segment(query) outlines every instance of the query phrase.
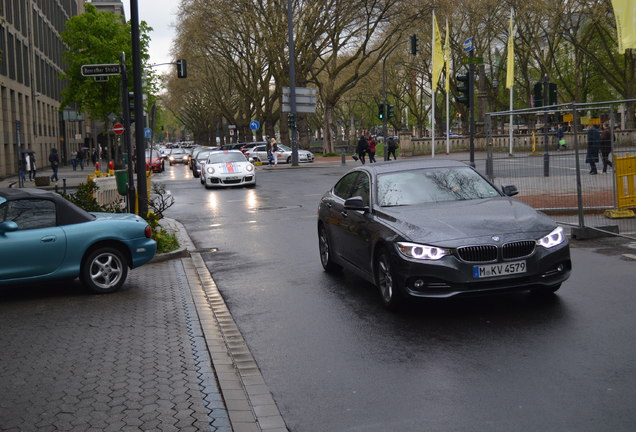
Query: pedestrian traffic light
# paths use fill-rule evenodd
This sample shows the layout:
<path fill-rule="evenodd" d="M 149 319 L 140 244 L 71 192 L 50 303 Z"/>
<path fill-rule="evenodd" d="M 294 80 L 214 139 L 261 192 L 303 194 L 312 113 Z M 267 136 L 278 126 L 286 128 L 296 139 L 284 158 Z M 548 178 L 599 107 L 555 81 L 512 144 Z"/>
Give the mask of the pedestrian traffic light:
<path fill-rule="evenodd" d="M 534 103 L 533 105 L 535 108 L 544 106 L 543 93 L 543 83 L 541 82 L 536 82 L 533 89 L 533 99 Z"/>
<path fill-rule="evenodd" d="M 292 129 L 296 128 L 296 117 L 294 113 L 288 113 L 288 126 L 291 130 Z"/>
<path fill-rule="evenodd" d="M 177 74 L 178 78 L 186 78 L 187 76 L 187 63 L 185 59 L 180 59 L 176 61 L 177 70 Z"/>
<path fill-rule="evenodd" d="M 387 107 L 387 119 L 390 119 L 394 117 L 394 105 L 390 104 L 388 104 Z"/>
<path fill-rule="evenodd" d="M 418 39 L 416 35 L 411 35 L 410 38 L 410 50 L 412 55 L 417 55 L 418 49 Z"/>
<path fill-rule="evenodd" d="M 381 121 L 382 120 L 384 119 L 385 112 L 385 108 L 384 110 L 385 105 L 383 104 L 379 104 L 378 107 L 378 117 Z"/>
<path fill-rule="evenodd" d="M 456 102 L 469 106 L 470 102 L 470 91 L 469 74 L 459 74 L 455 76 L 458 82 L 456 87 L 460 95 L 455 98 Z"/>
<path fill-rule="evenodd" d="M 135 96 L 134 92 L 128 92 L 128 105 L 129 111 L 128 109 L 129 117 L 129 123 L 132 124 L 135 122 L 135 115 L 134 117 L 135 109 Z"/>

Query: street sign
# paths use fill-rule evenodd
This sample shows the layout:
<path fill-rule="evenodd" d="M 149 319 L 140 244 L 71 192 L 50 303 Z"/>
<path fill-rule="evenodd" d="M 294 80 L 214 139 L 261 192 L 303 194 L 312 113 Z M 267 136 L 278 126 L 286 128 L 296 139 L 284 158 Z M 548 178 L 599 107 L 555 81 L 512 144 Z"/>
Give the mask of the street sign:
<path fill-rule="evenodd" d="M 461 59 L 461 63 L 464 64 L 483 64 L 484 62 L 484 58 L 482 57 L 464 57 Z"/>
<path fill-rule="evenodd" d="M 473 37 L 466 39 L 463 44 L 464 51 L 469 52 L 473 50 Z"/>
<path fill-rule="evenodd" d="M 109 80 L 109 76 L 107 75 L 95 75 L 94 77 L 94 81 L 97 82 L 106 82 Z"/>
<path fill-rule="evenodd" d="M 113 125 L 113 132 L 117 135 L 121 135 L 124 131 L 124 127 L 122 124 L 118 123 L 117 123 Z"/>
<path fill-rule="evenodd" d="M 260 129 L 260 123 L 256 120 L 252 120 L 250 123 L 250 129 L 254 131 Z"/>
<path fill-rule="evenodd" d="M 90 64 L 86 65 L 81 65 L 81 72 L 82 76 L 97 76 L 116 75 L 120 74 L 120 64 Z"/>
<path fill-rule="evenodd" d="M 317 95 L 317 90 L 313 88 L 296 87 L 295 90 L 296 112 L 301 113 L 316 113 Z M 290 87 L 283 87 L 283 112 L 291 112 L 290 97 Z"/>
<path fill-rule="evenodd" d="M 145 128 L 144 129 L 144 137 L 147 138 L 151 138 L 152 132 L 151 128 L 147 127 Z"/>

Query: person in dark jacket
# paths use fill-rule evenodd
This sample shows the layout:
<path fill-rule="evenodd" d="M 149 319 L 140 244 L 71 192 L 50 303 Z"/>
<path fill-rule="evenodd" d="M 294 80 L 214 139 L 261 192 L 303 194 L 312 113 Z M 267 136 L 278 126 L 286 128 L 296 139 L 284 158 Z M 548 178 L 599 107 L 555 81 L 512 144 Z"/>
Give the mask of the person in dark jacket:
<path fill-rule="evenodd" d="M 603 126 L 603 129 L 600 136 L 600 150 L 602 158 L 603 166 L 603 173 L 607 173 L 607 167 L 613 167 L 612 163 L 609 159 L 609 155 L 611 151 L 612 147 L 612 136 L 611 131 L 609 126 L 606 122 Z"/>
<path fill-rule="evenodd" d="M 359 140 L 356 148 L 356 152 L 362 164 L 365 164 L 365 154 L 368 152 L 369 148 L 368 142 L 365 136 L 361 136 Z"/>
<path fill-rule="evenodd" d="M 49 157 L 49 161 L 51 165 L 51 167 L 53 171 L 53 175 L 51 176 L 51 180 L 57 182 L 58 180 L 58 174 L 59 158 L 57 150 L 58 149 L 52 148 Z"/>
<path fill-rule="evenodd" d="M 586 158 L 585 162 L 590 164 L 590 174 L 593 175 L 597 174 L 597 169 L 596 165 L 599 161 L 600 139 L 600 133 L 598 125 L 595 125 L 588 127 L 587 136 L 587 151 Z"/>
<path fill-rule="evenodd" d="M 388 138 L 388 155 L 387 159 L 390 160 L 392 154 L 394 160 L 398 159 L 397 158 L 396 156 L 397 144 L 394 137 L 393 138 L 392 136 Z"/>

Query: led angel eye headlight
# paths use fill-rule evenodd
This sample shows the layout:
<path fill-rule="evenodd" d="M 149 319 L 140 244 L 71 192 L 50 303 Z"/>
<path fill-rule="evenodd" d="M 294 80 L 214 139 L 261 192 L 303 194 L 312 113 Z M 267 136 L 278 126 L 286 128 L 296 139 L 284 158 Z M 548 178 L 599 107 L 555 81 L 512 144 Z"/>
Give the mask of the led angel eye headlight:
<path fill-rule="evenodd" d="M 401 254 L 409 258 L 421 260 L 439 260 L 448 254 L 447 250 L 437 247 L 405 242 L 398 242 L 397 245 Z"/>
<path fill-rule="evenodd" d="M 206 172 L 209 174 L 213 174 L 215 171 L 213 167 L 211 166 L 207 166 L 206 168 Z"/>
<path fill-rule="evenodd" d="M 562 227 L 559 226 L 555 229 L 549 234 L 542 238 L 537 240 L 537 244 L 544 247 L 549 249 L 562 243 L 565 241 L 565 238 Z"/>
<path fill-rule="evenodd" d="M 250 172 L 254 170 L 254 166 L 252 164 L 248 164 L 246 168 L 247 171 Z"/>

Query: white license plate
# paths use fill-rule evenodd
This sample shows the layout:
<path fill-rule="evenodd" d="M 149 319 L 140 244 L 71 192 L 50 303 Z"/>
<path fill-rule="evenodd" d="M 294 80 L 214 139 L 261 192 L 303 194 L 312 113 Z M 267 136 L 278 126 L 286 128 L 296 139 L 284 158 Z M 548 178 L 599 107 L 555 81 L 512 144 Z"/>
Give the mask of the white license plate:
<path fill-rule="evenodd" d="M 473 274 L 474 278 L 497 277 L 514 274 L 525 273 L 526 271 L 526 261 L 518 261 L 516 262 L 504 263 L 487 265 L 477 266 L 473 266 Z"/>
<path fill-rule="evenodd" d="M 229 176 L 225 178 L 227 179 L 225 180 L 237 180 L 241 178 L 242 177 L 236 176 Z"/>

